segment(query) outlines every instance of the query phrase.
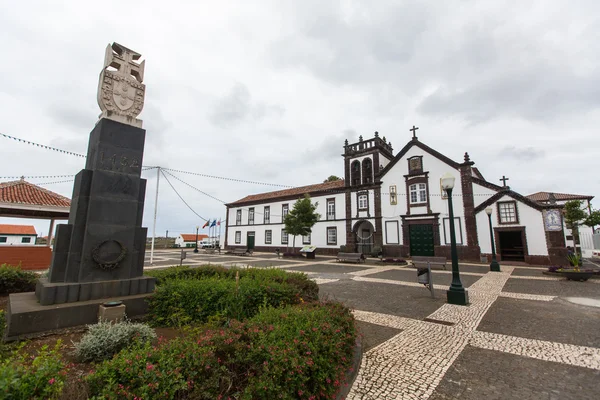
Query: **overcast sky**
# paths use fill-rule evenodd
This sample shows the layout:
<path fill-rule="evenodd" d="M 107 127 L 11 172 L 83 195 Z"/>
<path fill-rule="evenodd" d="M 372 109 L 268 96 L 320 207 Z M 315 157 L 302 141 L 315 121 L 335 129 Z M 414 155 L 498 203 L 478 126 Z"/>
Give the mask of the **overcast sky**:
<path fill-rule="evenodd" d="M 345 138 L 354 143 L 360 134 L 369 139 L 376 130 L 391 141 L 396 152 L 411 138 L 410 127 L 417 124 L 419 140 L 459 162 L 466 150 L 486 179 L 498 185 L 501 175 L 509 176 L 511 188 L 525 195 L 542 190 L 600 196 L 598 161 L 600 110 L 600 2 L 591 0 L 489 1 L 325 1 L 101 1 L 24 1 L 0 3 L 0 36 L 3 40 L 0 67 L 0 132 L 79 153 L 86 153 L 88 137 L 100 112 L 95 98 L 106 45 L 116 41 L 142 54 L 145 61 L 146 102 L 141 116 L 147 131 L 144 165 L 153 165 L 220 176 L 294 186 L 317 183 L 332 174 L 343 176 L 342 146 Z M 0 177 L 75 174 L 84 167 L 84 159 L 33 147 L 0 137 Z M 157 235 L 192 232 L 200 221 L 161 178 L 158 208 Z M 279 188 L 178 174 L 181 179 L 226 203 L 250 194 Z M 204 218 L 225 218 L 225 206 L 171 178 L 172 183 L 190 205 Z M 151 230 L 157 170 L 143 173 L 148 180 L 144 224 Z M 44 186 L 71 198 L 72 182 Z M 39 234 L 47 235 L 47 222 L 0 219 L 0 223 L 34 222 Z M 27 179 L 33 183 L 61 181 L 68 178 Z"/>

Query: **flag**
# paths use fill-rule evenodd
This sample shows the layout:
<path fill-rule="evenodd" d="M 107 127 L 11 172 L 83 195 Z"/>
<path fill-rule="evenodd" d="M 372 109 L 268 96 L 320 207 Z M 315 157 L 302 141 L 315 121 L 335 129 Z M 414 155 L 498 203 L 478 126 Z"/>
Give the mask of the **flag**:
<path fill-rule="evenodd" d="M 202 225 L 202 229 L 203 229 L 209 225 L 210 224 L 210 220 L 207 220 L 203 226 Z"/>
<path fill-rule="evenodd" d="M 218 223 L 217 221 L 217 226 L 220 226 L 221 224 L 221 219 L 219 219 Z"/>
<path fill-rule="evenodd" d="M 215 227 L 217 222 L 217 220 L 215 219 L 210 226 L 211 227 Z"/>

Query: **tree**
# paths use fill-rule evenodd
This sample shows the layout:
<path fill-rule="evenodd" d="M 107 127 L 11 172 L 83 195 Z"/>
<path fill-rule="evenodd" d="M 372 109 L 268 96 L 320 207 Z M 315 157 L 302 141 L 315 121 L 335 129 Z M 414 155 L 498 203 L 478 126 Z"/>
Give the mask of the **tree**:
<path fill-rule="evenodd" d="M 293 251 L 295 251 L 295 240 L 296 236 L 301 235 L 305 236 L 310 234 L 313 227 L 320 217 L 320 214 L 316 213 L 318 203 L 312 204 L 310 197 L 307 193 L 304 198 L 296 201 L 292 210 L 284 217 L 285 232 L 293 236 Z"/>
<path fill-rule="evenodd" d="M 336 181 L 342 180 L 343 179 L 334 175 L 330 175 L 325 181 L 324 179 L 324 183 Z"/>
<path fill-rule="evenodd" d="M 569 227 L 572 232 L 575 245 L 575 252 L 577 252 L 576 244 L 579 244 L 579 227 L 581 224 L 592 227 L 600 224 L 600 210 L 595 210 L 588 214 L 588 212 L 583 208 L 583 202 L 580 200 L 572 200 L 565 203 L 564 210 L 564 219 L 568 229 Z"/>

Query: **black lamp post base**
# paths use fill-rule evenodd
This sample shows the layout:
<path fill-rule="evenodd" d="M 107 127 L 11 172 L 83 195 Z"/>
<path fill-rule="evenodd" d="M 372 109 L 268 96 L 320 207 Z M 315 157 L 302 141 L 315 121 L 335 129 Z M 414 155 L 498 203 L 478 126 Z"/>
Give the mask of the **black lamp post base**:
<path fill-rule="evenodd" d="M 447 290 L 447 301 L 449 304 L 460 305 L 465 305 L 465 306 L 469 304 L 468 296 L 468 292 L 464 289 L 459 291 L 450 289 L 451 290 Z"/>
<path fill-rule="evenodd" d="M 492 261 L 490 265 L 490 271 L 495 272 L 501 272 L 499 263 L 496 260 L 492 260 Z"/>
<path fill-rule="evenodd" d="M 199 251 L 196 247 L 193 252 L 196 253 L 200 252 Z"/>

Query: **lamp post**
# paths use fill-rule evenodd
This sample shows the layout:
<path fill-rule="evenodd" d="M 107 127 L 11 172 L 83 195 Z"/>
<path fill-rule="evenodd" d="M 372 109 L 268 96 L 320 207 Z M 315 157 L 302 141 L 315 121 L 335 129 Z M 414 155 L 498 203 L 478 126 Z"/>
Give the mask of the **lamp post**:
<path fill-rule="evenodd" d="M 491 216 L 492 212 L 492 208 L 488 206 L 485 210 L 485 211 L 488 217 L 489 222 L 490 236 L 491 244 L 492 260 L 490 264 L 490 271 L 499 272 L 500 272 L 500 266 L 498 262 L 497 263 L 496 255 L 494 239 L 493 233 Z"/>
<path fill-rule="evenodd" d="M 196 229 L 196 235 L 195 246 L 194 253 L 198 253 L 199 252 L 198 249 L 198 235 L 199 227 L 197 224 Z"/>
<path fill-rule="evenodd" d="M 452 202 L 452 191 L 454 187 L 455 179 L 451 174 L 447 173 L 441 177 L 441 186 L 446 191 L 448 199 L 449 218 L 451 246 L 452 276 L 452 282 L 447 294 L 447 301 L 449 304 L 462 305 L 466 305 L 469 303 L 468 298 L 468 293 L 464 288 L 461 282 L 459 272 L 455 233 L 454 218 Z"/>

